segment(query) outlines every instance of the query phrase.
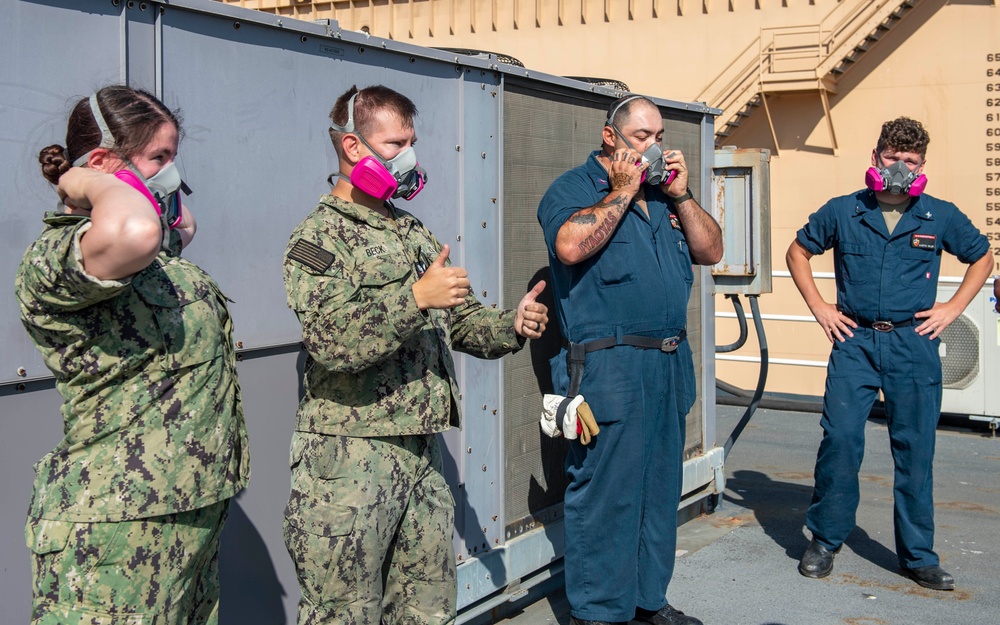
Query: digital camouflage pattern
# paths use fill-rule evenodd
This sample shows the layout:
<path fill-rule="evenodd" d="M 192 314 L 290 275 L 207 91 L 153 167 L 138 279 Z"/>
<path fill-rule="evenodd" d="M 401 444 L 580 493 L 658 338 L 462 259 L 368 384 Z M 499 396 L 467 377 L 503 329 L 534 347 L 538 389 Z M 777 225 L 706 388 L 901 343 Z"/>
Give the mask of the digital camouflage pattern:
<path fill-rule="evenodd" d="M 56 386 L 63 399 L 64 439 L 35 465 L 36 479 L 28 518 L 83 522 L 132 520 L 197 509 L 230 498 L 246 485 L 249 475 L 248 444 L 236 373 L 231 320 L 223 293 L 204 271 L 179 256 L 180 244 L 175 232 L 171 253 L 161 252 L 154 262 L 129 280 L 100 281 L 84 273 L 79 238 L 91 225 L 88 217 L 51 213 L 45 216 L 46 229 L 25 253 L 16 277 L 16 292 L 24 325 L 56 379 Z"/>
<path fill-rule="evenodd" d="M 383 624 L 436 625 L 454 621 L 456 611 L 455 558 L 451 541 L 455 502 L 441 471 L 442 456 L 436 435 L 395 436 L 379 438 L 335 436 L 296 432 L 291 445 L 292 490 L 285 516 L 284 541 L 295 564 L 301 591 L 298 625 L 376 625 Z"/>
<path fill-rule="evenodd" d="M 379 436 L 436 433 L 460 424 L 458 389 L 450 348 L 483 358 L 497 358 L 522 346 L 514 330 L 515 311 L 483 307 L 470 292 L 465 305 L 454 309 L 419 311 L 411 287 L 438 255 L 442 246 L 415 217 L 396 208 L 394 221 L 364 207 L 327 195 L 291 236 L 284 264 L 284 278 L 290 307 L 295 310 L 302 325 L 303 340 L 309 356 L 305 368 L 305 395 L 298 409 L 298 431 L 355 436 Z"/>
<path fill-rule="evenodd" d="M 25 535 L 33 552 L 34 601 L 31 625 L 216 625 L 218 621 L 218 561 L 219 541 L 229 505 L 228 499 L 194 511 L 140 520 L 111 523 L 78 523 L 70 521 L 29 520 Z"/>

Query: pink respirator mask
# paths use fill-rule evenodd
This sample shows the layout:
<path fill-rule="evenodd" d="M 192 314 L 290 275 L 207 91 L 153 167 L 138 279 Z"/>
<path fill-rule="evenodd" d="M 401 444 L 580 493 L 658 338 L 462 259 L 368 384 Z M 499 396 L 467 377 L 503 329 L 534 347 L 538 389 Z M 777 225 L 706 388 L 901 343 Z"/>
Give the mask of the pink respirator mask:
<path fill-rule="evenodd" d="M 390 160 L 383 159 L 354 128 L 353 113 L 356 94 L 348 101 L 348 120 L 346 125 L 331 124 L 331 129 L 337 132 L 350 133 L 358 137 L 372 154 L 361 159 L 352 171 L 348 179 L 351 184 L 363 192 L 382 201 L 392 198 L 413 199 L 423 188 L 427 181 L 427 173 L 419 165 L 412 147 L 406 147 Z"/>

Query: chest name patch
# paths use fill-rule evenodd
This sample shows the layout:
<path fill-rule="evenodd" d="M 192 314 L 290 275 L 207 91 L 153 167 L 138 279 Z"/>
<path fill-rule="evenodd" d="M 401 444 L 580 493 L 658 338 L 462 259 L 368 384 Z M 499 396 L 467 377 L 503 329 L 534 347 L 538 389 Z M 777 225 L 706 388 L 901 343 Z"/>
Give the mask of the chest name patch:
<path fill-rule="evenodd" d="M 675 229 L 681 229 L 679 218 L 674 214 L 669 214 L 669 219 L 671 226 Z"/>
<path fill-rule="evenodd" d="M 914 248 L 929 250 L 936 250 L 936 235 L 922 234 L 915 234 L 911 236 L 911 246 Z"/>
<path fill-rule="evenodd" d="M 325 272 L 332 264 L 335 256 L 330 252 L 315 244 L 300 238 L 293 245 L 289 250 L 287 254 L 288 258 L 296 261 L 318 272 Z"/>
<path fill-rule="evenodd" d="M 385 247 L 382 245 L 377 245 L 365 249 L 367 257 L 372 257 L 381 255 L 386 253 Z"/>

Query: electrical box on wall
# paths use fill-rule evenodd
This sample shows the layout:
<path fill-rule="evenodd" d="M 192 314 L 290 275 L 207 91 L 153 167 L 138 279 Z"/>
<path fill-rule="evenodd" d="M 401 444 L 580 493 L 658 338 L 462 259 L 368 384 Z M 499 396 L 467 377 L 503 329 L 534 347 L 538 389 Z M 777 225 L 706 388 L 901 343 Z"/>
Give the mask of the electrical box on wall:
<path fill-rule="evenodd" d="M 712 172 L 712 214 L 722 228 L 724 247 L 724 258 L 712 268 L 716 294 L 762 294 L 772 292 L 769 205 L 770 201 L 769 168 L 770 150 L 758 148 L 723 148 L 715 151 Z"/>

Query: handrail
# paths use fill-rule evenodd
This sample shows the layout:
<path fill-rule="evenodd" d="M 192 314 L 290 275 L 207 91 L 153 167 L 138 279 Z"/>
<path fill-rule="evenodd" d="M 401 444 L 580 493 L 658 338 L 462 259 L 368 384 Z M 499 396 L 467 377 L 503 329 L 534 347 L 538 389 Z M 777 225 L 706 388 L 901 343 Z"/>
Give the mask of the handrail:
<path fill-rule="evenodd" d="M 758 37 L 739 53 L 734 61 L 714 78 L 696 98 L 724 110 L 717 120 L 725 124 L 760 91 L 764 84 L 800 80 L 811 72 L 810 78 L 820 79 L 841 60 L 847 56 L 846 47 L 852 48 L 860 43 L 859 32 L 863 29 L 872 30 L 900 7 L 915 0 L 843 0 L 827 13 L 818 24 L 767 27 L 760 29 Z"/>

